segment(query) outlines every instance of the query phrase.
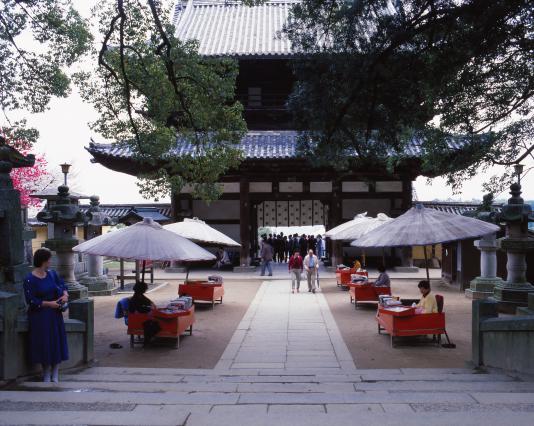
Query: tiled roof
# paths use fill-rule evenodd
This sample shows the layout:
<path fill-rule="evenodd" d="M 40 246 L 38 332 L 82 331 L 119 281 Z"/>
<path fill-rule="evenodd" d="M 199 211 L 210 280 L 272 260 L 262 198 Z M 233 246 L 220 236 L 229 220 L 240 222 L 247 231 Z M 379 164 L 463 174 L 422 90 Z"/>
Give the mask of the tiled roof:
<path fill-rule="evenodd" d="M 146 211 L 148 209 L 156 212 L 160 215 L 165 216 L 167 219 L 171 217 L 171 205 L 167 203 L 155 203 L 151 204 L 101 204 L 99 207 L 102 212 L 111 218 L 114 222 L 132 212 Z M 89 205 L 80 205 L 80 209 L 85 213 L 91 206 Z"/>
<path fill-rule="evenodd" d="M 296 131 L 250 131 L 244 136 L 239 145 L 245 159 L 290 159 L 300 157 L 297 150 L 298 134 Z M 127 159 L 132 157 L 132 153 L 128 146 L 115 144 L 100 144 L 92 142 L 86 148 L 92 155 L 96 155 Z M 195 146 L 190 142 L 178 138 L 176 148 L 170 153 L 178 157 L 191 155 L 195 156 Z M 417 157 L 421 155 L 421 142 L 415 139 L 414 142 L 405 148 L 405 154 L 409 157 Z M 465 146 L 466 142 L 460 139 L 456 140 L 454 139 L 449 142 L 450 149 L 460 149 Z"/>
<path fill-rule="evenodd" d="M 146 218 L 150 218 L 157 222 L 169 221 L 171 217 L 161 214 L 157 208 L 153 208 L 147 207 L 141 208 L 135 207 L 127 213 L 126 216 L 132 215 L 142 219 Z"/>
<path fill-rule="evenodd" d="M 461 215 L 468 212 L 473 212 L 481 207 L 481 203 L 470 203 L 438 201 L 414 201 L 414 204 L 422 204 L 425 208 L 429 208 L 437 210 L 442 212 L 456 214 Z M 495 211 L 500 211 L 502 204 L 493 204 L 492 207 Z"/>
<path fill-rule="evenodd" d="M 239 1 L 201 0 L 189 0 L 184 8 L 184 0 L 178 0 L 175 9 L 174 21 L 176 28 L 176 36 L 182 40 L 199 40 L 199 54 L 209 56 L 286 56 L 292 54 L 290 41 L 280 33 L 288 18 L 289 12 L 294 4 L 299 0 L 279 0 L 269 1 L 257 6 L 246 6 Z"/>

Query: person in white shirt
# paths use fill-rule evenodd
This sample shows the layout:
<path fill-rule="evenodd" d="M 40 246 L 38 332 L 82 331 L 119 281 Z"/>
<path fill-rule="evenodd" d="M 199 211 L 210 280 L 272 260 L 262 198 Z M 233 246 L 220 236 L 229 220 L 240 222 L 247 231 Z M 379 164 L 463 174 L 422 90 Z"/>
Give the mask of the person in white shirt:
<path fill-rule="evenodd" d="M 303 262 L 307 277 L 308 287 L 308 291 L 315 293 L 316 289 L 318 269 L 319 269 L 319 264 L 318 257 L 314 254 L 313 250 L 309 250 Z"/>

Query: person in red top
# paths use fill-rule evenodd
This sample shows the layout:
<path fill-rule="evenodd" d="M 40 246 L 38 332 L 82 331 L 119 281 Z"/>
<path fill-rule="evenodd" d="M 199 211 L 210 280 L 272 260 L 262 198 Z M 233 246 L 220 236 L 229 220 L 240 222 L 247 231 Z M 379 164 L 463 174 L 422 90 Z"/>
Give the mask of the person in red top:
<path fill-rule="evenodd" d="M 296 289 L 299 293 L 301 274 L 303 270 L 303 260 L 298 250 L 296 250 L 289 260 L 288 266 L 291 278 L 292 288 L 292 294 L 295 290 L 295 281 L 296 283 Z"/>

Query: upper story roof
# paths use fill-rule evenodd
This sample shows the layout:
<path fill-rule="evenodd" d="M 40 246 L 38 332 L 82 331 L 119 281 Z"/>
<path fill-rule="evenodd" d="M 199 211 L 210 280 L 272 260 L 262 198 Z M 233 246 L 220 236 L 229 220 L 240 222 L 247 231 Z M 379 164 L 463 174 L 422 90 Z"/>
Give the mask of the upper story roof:
<path fill-rule="evenodd" d="M 291 43 L 281 32 L 287 20 L 291 9 L 300 0 L 271 0 L 257 6 L 246 6 L 241 1 L 207 0 L 178 0 L 173 21 L 176 27 L 176 36 L 182 40 L 197 40 L 199 44 L 199 54 L 207 56 L 260 57 L 282 57 L 292 55 Z"/>
<path fill-rule="evenodd" d="M 289 130 L 287 131 L 251 131 L 247 132 L 237 147 L 242 151 L 244 160 L 272 160 L 295 159 L 301 158 L 298 149 L 298 132 Z M 112 157 L 118 159 L 134 159 L 134 155 L 128 146 L 121 144 L 102 144 L 91 142 L 86 149 L 94 158 L 93 162 L 98 162 L 100 157 Z M 170 154 L 177 157 L 196 156 L 196 148 L 190 141 L 178 138 L 175 147 Z M 408 157 L 418 158 L 422 153 L 422 141 L 414 140 L 410 144 L 406 146 L 404 154 Z M 451 138 L 449 141 L 449 147 L 451 151 L 460 150 L 466 146 L 469 142 L 461 138 Z"/>

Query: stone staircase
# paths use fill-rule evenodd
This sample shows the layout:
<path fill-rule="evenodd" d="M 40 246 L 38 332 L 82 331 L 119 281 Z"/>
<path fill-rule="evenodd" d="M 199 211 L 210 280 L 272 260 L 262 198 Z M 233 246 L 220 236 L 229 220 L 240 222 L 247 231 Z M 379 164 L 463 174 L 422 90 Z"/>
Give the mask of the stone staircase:
<path fill-rule="evenodd" d="M 28 381 L 0 391 L 0 424 L 19 425 L 294 425 L 414 425 L 530 425 L 534 424 L 534 378 L 522 378 L 498 372 L 484 373 L 466 369 L 423 369 L 355 370 L 351 372 L 328 368 L 204 370 L 149 368 L 117 368 L 93 367 L 79 372 L 62 375 L 59 385 Z"/>

